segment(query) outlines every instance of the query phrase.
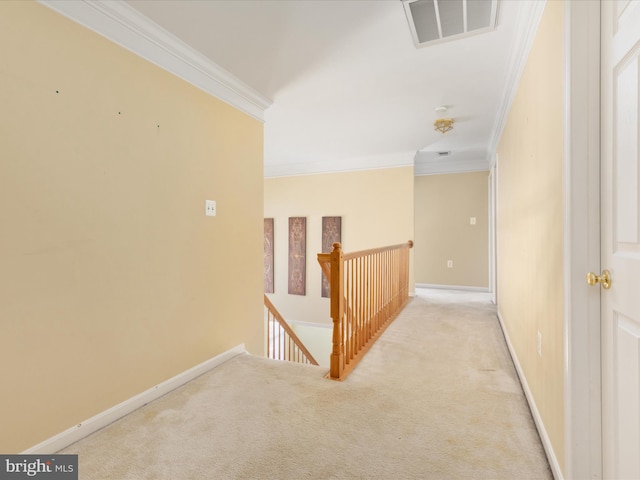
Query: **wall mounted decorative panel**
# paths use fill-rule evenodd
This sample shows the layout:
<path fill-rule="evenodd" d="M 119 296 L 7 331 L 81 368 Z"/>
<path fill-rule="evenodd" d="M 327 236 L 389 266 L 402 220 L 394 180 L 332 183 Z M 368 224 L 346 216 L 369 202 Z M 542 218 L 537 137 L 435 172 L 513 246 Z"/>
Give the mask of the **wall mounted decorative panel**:
<path fill-rule="evenodd" d="M 306 217 L 289 217 L 289 251 L 288 274 L 288 293 L 294 295 L 306 295 Z"/>
<path fill-rule="evenodd" d="M 333 248 L 333 243 L 337 242 L 341 242 L 341 217 L 322 217 L 322 253 L 330 253 Z M 324 274 L 321 271 L 322 280 L 321 295 L 326 298 L 330 298 L 330 288 L 329 283 Z"/>
<path fill-rule="evenodd" d="M 274 218 L 265 218 L 264 221 L 264 293 L 274 293 Z"/>

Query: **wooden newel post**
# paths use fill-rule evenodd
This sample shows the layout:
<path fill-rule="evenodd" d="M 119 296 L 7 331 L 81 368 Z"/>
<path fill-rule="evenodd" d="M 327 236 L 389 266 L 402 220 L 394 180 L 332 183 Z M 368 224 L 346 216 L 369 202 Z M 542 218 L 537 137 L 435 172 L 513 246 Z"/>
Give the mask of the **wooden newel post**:
<path fill-rule="evenodd" d="M 341 244 L 336 242 L 330 255 L 331 274 L 330 285 L 331 309 L 331 315 L 333 322 L 332 349 L 330 360 L 330 369 L 329 376 L 334 379 L 338 379 L 342 376 L 344 361 L 344 347 L 342 335 L 342 328 L 344 312 L 344 302 L 343 253 L 341 248 Z"/>

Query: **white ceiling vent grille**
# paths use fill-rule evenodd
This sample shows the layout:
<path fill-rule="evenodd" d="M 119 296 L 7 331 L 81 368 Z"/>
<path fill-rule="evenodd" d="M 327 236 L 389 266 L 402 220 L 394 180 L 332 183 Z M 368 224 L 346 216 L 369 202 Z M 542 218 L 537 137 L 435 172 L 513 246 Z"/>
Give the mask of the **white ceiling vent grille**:
<path fill-rule="evenodd" d="M 434 43 L 488 31 L 495 28 L 497 11 L 497 0 L 402 0 L 415 45 L 419 47 Z"/>

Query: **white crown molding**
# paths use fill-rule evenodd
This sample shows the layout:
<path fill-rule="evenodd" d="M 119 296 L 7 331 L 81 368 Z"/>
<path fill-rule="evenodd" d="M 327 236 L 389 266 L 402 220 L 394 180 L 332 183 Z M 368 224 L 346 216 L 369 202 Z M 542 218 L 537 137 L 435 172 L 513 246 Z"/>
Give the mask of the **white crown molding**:
<path fill-rule="evenodd" d="M 464 163 L 460 163 L 456 165 L 452 164 L 448 165 L 438 165 L 434 166 L 426 165 L 416 165 L 414 171 L 414 176 L 440 175 L 445 174 L 467 173 L 482 172 L 490 171 L 488 166 L 480 166 L 475 162 L 466 162 Z"/>
<path fill-rule="evenodd" d="M 376 155 L 365 157 L 355 157 L 343 159 L 309 162 L 300 162 L 277 164 L 265 164 L 264 169 L 264 177 L 269 178 L 320 174 L 341 173 L 413 166 L 414 163 L 413 158 L 416 152 L 399 152 L 394 154 Z"/>
<path fill-rule="evenodd" d="M 130 6 L 122 1 L 89 0 L 37 0 L 42 4 L 97 33 L 180 78 L 264 123 L 264 112 L 273 102 L 253 89 Z"/>
<path fill-rule="evenodd" d="M 526 64 L 547 0 L 536 0 L 523 3 L 516 23 L 517 30 L 526 32 L 522 35 L 518 36 L 511 52 L 506 80 L 493 128 L 487 153 L 487 160 L 491 168 L 495 160 L 495 154 L 514 98 L 517 92 L 520 80 Z"/>
<path fill-rule="evenodd" d="M 420 176 L 459 173 L 466 173 L 486 171 L 490 169 L 487 162 L 471 158 L 465 158 L 457 159 L 453 157 L 448 157 L 443 159 L 431 160 L 421 160 L 417 154 L 414 169 L 414 176 Z"/>

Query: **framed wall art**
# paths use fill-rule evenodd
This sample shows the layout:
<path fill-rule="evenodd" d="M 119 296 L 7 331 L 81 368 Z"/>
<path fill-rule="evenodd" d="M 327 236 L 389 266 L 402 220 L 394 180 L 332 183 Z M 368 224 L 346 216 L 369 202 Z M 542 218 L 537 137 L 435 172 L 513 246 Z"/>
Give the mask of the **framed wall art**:
<path fill-rule="evenodd" d="M 333 249 L 333 243 L 337 242 L 341 242 L 341 217 L 322 217 L 322 253 L 330 253 Z M 330 297 L 330 287 L 329 282 L 322 271 L 321 274 L 322 278 L 321 291 L 321 296 L 326 298 Z"/>
<path fill-rule="evenodd" d="M 274 293 L 274 218 L 265 218 L 264 221 L 264 293 Z"/>
<path fill-rule="evenodd" d="M 294 295 L 306 295 L 306 217 L 289 217 L 289 248 L 288 271 L 288 293 Z"/>

